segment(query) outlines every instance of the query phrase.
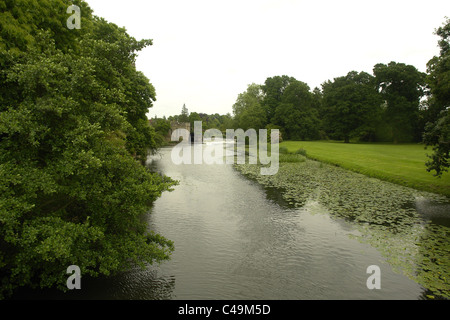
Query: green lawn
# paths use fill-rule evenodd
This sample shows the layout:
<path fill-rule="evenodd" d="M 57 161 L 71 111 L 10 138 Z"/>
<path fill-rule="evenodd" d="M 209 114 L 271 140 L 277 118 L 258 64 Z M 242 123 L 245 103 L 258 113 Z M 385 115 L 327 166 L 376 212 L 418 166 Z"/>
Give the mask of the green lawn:
<path fill-rule="evenodd" d="M 440 179 L 433 176 L 433 174 L 426 171 L 425 163 L 427 160 L 426 153 L 431 153 L 431 149 L 425 150 L 423 145 L 415 144 L 359 144 L 355 143 L 347 144 L 340 142 L 316 141 L 285 141 L 280 144 L 280 147 L 286 147 L 289 152 L 294 152 L 301 148 L 305 149 L 309 158 L 332 164 L 370 176 L 422 190 L 450 196 L 450 173 L 446 172 Z"/>

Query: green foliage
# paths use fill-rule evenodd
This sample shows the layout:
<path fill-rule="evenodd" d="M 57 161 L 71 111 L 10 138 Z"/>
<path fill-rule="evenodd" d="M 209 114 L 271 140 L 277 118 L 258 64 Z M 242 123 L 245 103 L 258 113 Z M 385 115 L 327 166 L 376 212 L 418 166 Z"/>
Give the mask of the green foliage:
<path fill-rule="evenodd" d="M 233 120 L 230 114 L 223 115 L 217 114 L 219 113 L 213 114 L 207 114 L 203 113 L 191 112 L 188 117 L 188 121 L 184 121 L 190 123 L 191 132 L 195 131 L 194 130 L 194 125 L 195 121 L 201 121 L 203 130 L 213 129 L 217 129 L 224 132 L 228 129 L 232 129 L 234 125 Z M 167 119 L 170 121 L 175 121 L 182 122 L 183 118 L 181 113 L 180 115 L 171 116 Z"/>
<path fill-rule="evenodd" d="M 450 29 L 450 20 L 448 17 L 443 26 L 439 27 L 436 31 L 436 35 L 440 37 L 439 43 L 440 51 L 440 55 L 432 58 L 427 65 L 428 69 L 427 84 L 429 85 L 431 93 L 429 104 L 429 106 L 432 110 L 434 118 L 429 119 L 431 122 L 437 120 L 440 112 L 450 105 Z"/>
<path fill-rule="evenodd" d="M 441 177 L 444 172 L 447 172 L 450 165 L 449 161 L 450 147 L 450 108 L 449 110 L 443 111 L 441 117 L 434 123 L 429 123 L 424 134 L 424 141 L 427 146 L 432 146 L 433 153 L 431 155 L 427 155 L 430 159 L 426 164 L 428 172 L 435 171 L 435 176 Z"/>
<path fill-rule="evenodd" d="M 347 76 L 336 78 L 333 82 L 328 81 L 323 84 L 323 101 L 324 125 L 328 134 L 337 139 L 343 139 L 348 143 L 352 137 L 362 140 L 375 140 L 375 128 L 379 122 L 382 111 L 381 106 L 381 97 L 376 90 L 374 81 L 374 77 L 364 72 L 359 73 L 352 71 Z"/>
<path fill-rule="evenodd" d="M 302 155 L 306 157 L 307 155 L 307 151 L 305 149 L 302 148 L 298 149 L 296 152 L 295 150 L 295 154 L 297 154 Z"/>
<path fill-rule="evenodd" d="M 303 156 L 296 154 L 280 154 L 279 159 L 280 163 L 288 163 L 305 162 L 306 160 L 307 159 Z"/>
<path fill-rule="evenodd" d="M 428 122 L 426 126 L 423 138 L 426 145 L 433 147 L 433 154 L 429 155 L 430 160 L 426 163 L 427 171 L 435 171 L 435 176 L 441 177 L 444 171 L 448 171 L 449 165 L 450 135 L 450 113 L 449 109 L 450 103 L 450 47 L 449 43 L 450 39 L 450 19 L 447 19 L 446 23 L 441 27 L 437 29 L 436 34 L 441 37 L 439 44 L 441 49 L 439 57 L 434 57 L 428 64 L 428 73 L 427 82 L 430 88 L 431 95 L 428 101 L 429 108 L 425 111 L 425 117 Z"/>
<path fill-rule="evenodd" d="M 284 128 L 284 138 L 294 140 L 310 140 L 317 139 L 318 137 L 319 122 L 317 110 L 313 108 L 313 96 L 308 85 L 300 81 L 294 80 L 291 79 L 291 83 L 284 89 L 281 101 L 275 111 L 272 121 L 275 124 Z"/>
<path fill-rule="evenodd" d="M 302 162 L 306 161 L 306 152 L 305 150 L 301 148 L 294 152 L 290 152 L 288 148 L 285 146 L 280 146 L 279 149 L 279 160 L 281 163 L 288 162 L 292 163 L 297 162 Z"/>
<path fill-rule="evenodd" d="M 420 141 L 422 129 L 418 128 L 420 100 L 424 94 L 425 79 L 425 75 L 417 70 L 414 66 L 408 65 L 402 63 L 390 62 L 388 65 L 382 64 L 375 65 L 374 72 L 378 89 L 386 103 L 386 108 L 384 112 L 384 119 L 389 125 L 392 131 L 392 136 L 393 142 L 403 142 Z"/>
<path fill-rule="evenodd" d="M 289 152 L 287 147 L 283 146 L 281 147 L 279 147 L 279 153 L 282 154 L 288 154 Z"/>
<path fill-rule="evenodd" d="M 413 188 L 450 196 L 450 174 L 444 172 L 441 179 L 436 179 L 425 170 L 424 165 L 427 159 L 426 152 L 422 144 L 414 144 L 358 143 L 346 144 L 338 142 L 318 141 L 285 141 L 280 144 L 280 148 L 287 148 L 287 152 L 294 152 L 300 148 L 305 148 L 308 152 L 308 158 L 331 164 L 372 177 L 392 182 Z"/>
<path fill-rule="evenodd" d="M 250 84 L 247 89 L 246 92 L 239 94 L 236 102 L 233 106 L 233 111 L 235 123 L 235 127 L 243 129 L 245 131 L 249 129 L 253 129 L 257 130 L 265 127 L 267 123 L 266 113 L 262 106 L 262 93 L 261 86 L 256 84 Z"/>
<path fill-rule="evenodd" d="M 252 129 L 279 129 L 283 139 L 296 139 L 300 140 L 309 139 L 315 139 L 319 137 L 319 130 L 320 124 L 318 111 L 317 109 L 320 103 L 320 95 L 310 92 L 310 88 L 306 84 L 291 77 L 285 76 L 277 76 L 272 78 L 267 78 L 264 85 L 253 84 L 249 85 L 246 92 L 239 94 L 236 102 L 233 106 L 233 111 L 235 124 L 234 128 L 241 128 L 245 130 Z"/>
<path fill-rule="evenodd" d="M 448 198 L 423 192 L 375 179 L 334 166 L 310 160 L 299 162 L 281 162 L 277 175 L 266 176 L 260 175 L 260 166 L 248 164 L 236 165 L 237 170 L 265 186 L 278 189 L 286 203 L 293 207 L 305 209 L 311 212 L 325 212 L 337 219 L 345 219 L 357 232 L 355 238 L 376 248 L 386 259 L 394 271 L 403 273 L 439 297 L 450 298 L 450 268 L 450 227 L 443 225 L 439 225 L 424 220 L 422 214 L 417 211 L 414 203 L 419 196 L 448 204 Z M 354 147 L 355 144 L 349 145 L 338 143 L 339 147 Z M 312 145 L 318 142 L 307 142 Z"/>
<path fill-rule="evenodd" d="M 182 122 L 189 122 L 189 112 L 185 104 L 184 104 L 182 108 L 181 113 L 179 117 L 179 121 Z"/>
<path fill-rule="evenodd" d="M 196 121 L 204 121 L 206 117 L 202 117 L 199 113 L 195 112 L 191 112 L 189 115 L 189 119 L 188 119 L 190 123 L 191 131 L 192 133 L 193 131 L 194 125 Z M 178 121 L 179 119 L 181 115 L 179 116 L 178 117 Z"/>
<path fill-rule="evenodd" d="M 289 85 L 291 83 L 296 81 L 296 79 L 286 75 L 281 76 L 276 76 L 267 78 L 261 88 L 264 94 L 262 104 L 266 112 L 267 121 L 271 123 L 276 124 L 271 120 L 275 115 L 276 110 L 281 102 L 283 94 L 285 90 Z"/>
<path fill-rule="evenodd" d="M 1 16 L 0 61 L 2 65 L 1 81 L 0 120 L 0 268 L 1 295 L 8 295 L 20 286 L 65 288 L 66 268 L 71 264 L 79 265 L 82 273 L 94 276 L 111 274 L 130 267 L 167 259 L 173 248 L 173 243 L 149 231 L 142 218 L 162 192 L 170 189 L 174 182 L 151 172 L 140 164 L 150 149 L 155 146 L 154 129 L 150 127 L 145 116 L 155 96 L 154 88 L 134 66 L 136 52 L 150 44 L 149 40 L 137 41 L 116 26 L 96 17 L 91 17 L 87 5 L 81 1 L 84 31 L 61 29 L 61 20 L 65 24 L 68 1 L 24 1 L 22 7 L 15 7 L 11 1 L 0 2 Z M 5 16 L 15 16 L 8 23 L 15 24 L 17 33 L 5 37 Z"/>

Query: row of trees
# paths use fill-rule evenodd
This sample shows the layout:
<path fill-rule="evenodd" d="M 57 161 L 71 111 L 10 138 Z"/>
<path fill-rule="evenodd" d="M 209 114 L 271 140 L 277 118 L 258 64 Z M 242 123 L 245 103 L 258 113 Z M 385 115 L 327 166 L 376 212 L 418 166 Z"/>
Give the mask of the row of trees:
<path fill-rule="evenodd" d="M 351 71 L 346 75 L 324 82 L 321 87 L 313 90 L 305 83 L 286 75 L 267 78 L 264 84 L 250 84 L 247 90 L 239 95 L 233 107 L 234 125 L 243 129 L 280 127 L 284 138 L 295 140 L 311 140 L 328 138 L 348 142 L 352 139 L 367 141 L 416 142 L 421 141 L 427 123 L 436 121 L 448 105 L 449 86 L 448 69 L 448 21 L 445 26 L 438 29 L 437 34 L 441 36 L 441 55 L 432 59 L 428 64 L 428 73 L 422 73 L 413 66 L 395 62 L 374 65 L 373 73 Z"/>
<path fill-rule="evenodd" d="M 299 140 L 333 139 L 348 142 L 352 140 L 375 142 L 423 142 L 428 146 L 433 146 L 433 152 L 427 165 L 429 171 L 434 170 L 438 176 L 450 166 L 448 162 L 450 143 L 449 125 L 450 89 L 450 20 L 435 31 L 439 37 L 440 55 L 432 58 L 427 65 L 427 73 L 420 72 L 414 66 L 396 62 L 385 64 L 375 64 L 372 73 L 352 71 L 346 75 L 324 82 L 320 88 L 311 89 L 306 83 L 285 75 L 267 78 L 264 84 L 250 84 L 246 91 L 238 95 L 237 101 L 233 106 L 233 126 L 245 129 L 276 128 L 280 129 L 284 139 Z"/>
<path fill-rule="evenodd" d="M 151 203 L 174 184 L 169 179 L 152 173 L 142 165 L 149 149 L 156 148 L 154 129 L 149 126 L 146 115 L 155 98 L 155 90 L 146 77 L 134 67 L 137 52 L 152 44 L 151 40 L 139 41 L 127 34 L 125 30 L 92 15 L 92 11 L 84 1 L 46 0 L 0 0 L 0 286 L 0 297 L 8 295 L 21 286 L 66 288 L 67 266 L 79 265 L 83 276 L 107 275 L 130 267 L 167 259 L 174 246 L 171 242 L 148 230 L 142 216 L 149 210 Z M 81 8 L 82 28 L 70 30 L 66 27 L 67 9 L 73 3 Z"/>
<path fill-rule="evenodd" d="M 189 111 L 185 104 L 183 106 L 180 115 L 170 116 L 167 121 L 189 122 L 193 131 L 194 123 L 196 121 L 202 121 L 202 128 L 205 130 L 213 128 L 218 129 L 222 131 L 226 131 L 226 129 L 233 128 L 233 120 L 231 114 L 221 115 L 217 113 L 213 114 L 200 113 L 194 112 L 189 113 Z"/>
<path fill-rule="evenodd" d="M 170 131 L 172 122 L 186 123 L 190 123 L 191 131 L 194 132 L 194 121 L 202 121 L 202 130 L 214 129 L 218 129 L 224 132 L 228 129 L 232 128 L 236 125 L 231 114 L 221 115 L 217 113 L 213 114 L 209 114 L 193 112 L 189 113 L 189 109 L 184 104 L 179 115 L 169 116 L 167 119 L 165 116 L 161 118 L 155 117 L 150 120 L 152 126 L 156 132 L 156 136 L 155 141 L 159 144 L 163 144 L 165 139 Z"/>
<path fill-rule="evenodd" d="M 425 94 L 425 75 L 412 66 L 401 63 L 392 62 L 388 64 L 377 64 L 374 68 L 373 75 L 363 72 L 353 71 L 344 76 L 323 82 L 321 89 L 317 88 L 313 90 L 305 83 L 286 75 L 267 78 L 263 85 L 251 84 L 244 93 L 239 95 L 233 109 L 235 125 L 244 129 L 253 128 L 280 128 L 285 139 L 298 140 L 334 139 L 349 142 L 351 138 L 363 141 L 384 141 L 403 142 L 420 141 L 425 124 L 425 119 L 431 118 L 428 108 L 424 108 L 422 98 Z"/>

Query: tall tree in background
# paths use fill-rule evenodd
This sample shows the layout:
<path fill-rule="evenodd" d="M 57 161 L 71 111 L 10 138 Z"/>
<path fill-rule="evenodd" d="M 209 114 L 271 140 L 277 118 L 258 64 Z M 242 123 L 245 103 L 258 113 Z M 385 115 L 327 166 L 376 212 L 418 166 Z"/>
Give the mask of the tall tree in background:
<path fill-rule="evenodd" d="M 305 83 L 297 80 L 290 79 L 290 83 L 284 90 L 281 99 L 281 101 L 278 105 L 272 118 L 272 124 L 277 125 L 282 127 L 283 137 L 287 139 L 298 140 L 310 140 L 317 139 L 319 135 L 320 122 L 318 118 L 318 110 L 313 107 L 314 103 L 313 95 L 310 90 L 309 86 Z"/>
<path fill-rule="evenodd" d="M 296 81 L 296 79 L 286 75 L 281 76 L 276 76 L 267 78 L 264 83 L 261 87 L 263 95 L 262 105 L 266 113 L 266 118 L 268 123 L 271 123 L 276 111 L 276 110 L 281 102 L 284 91 L 289 85 L 291 83 Z"/>
<path fill-rule="evenodd" d="M 203 121 L 203 120 L 199 114 L 200 113 L 195 112 L 191 112 L 189 115 L 188 119 L 190 123 L 190 129 L 193 134 L 194 130 L 195 121 Z"/>
<path fill-rule="evenodd" d="M 442 38 L 439 40 L 440 56 L 432 58 L 428 64 L 428 73 L 427 82 L 430 88 L 431 95 L 428 100 L 428 104 L 429 108 L 426 113 L 428 122 L 424 135 L 424 141 L 426 145 L 433 147 L 433 154 L 429 155 L 430 160 L 426 164 L 428 171 L 436 171 L 435 176 L 441 176 L 444 171 L 448 171 L 449 165 L 450 141 L 450 40 L 450 19 L 447 19 L 444 25 L 436 30 L 436 34 Z"/>
<path fill-rule="evenodd" d="M 179 115 L 178 121 L 183 122 L 189 122 L 189 113 L 188 109 L 184 103 L 183 105 L 180 116 Z"/>
<path fill-rule="evenodd" d="M 382 64 L 375 65 L 374 72 L 378 89 L 386 103 L 386 108 L 384 114 L 384 120 L 389 126 L 392 136 L 393 143 L 402 142 L 420 141 L 422 131 L 419 127 L 419 112 L 420 100 L 424 94 L 425 78 L 425 74 L 420 72 L 413 66 L 402 63 L 390 62 L 388 65 Z"/>
<path fill-rule="evenodd" d="M 83 275 L 108 275 L 137 265 L 141 266 L 168 258 L 173 246 L 171 242 L 150 231 L 142 216 L 148 212 L 152 202 L 173 185 L 171 180 L 152 173 L 139 163 L 154 144 L 154 131 L 149 126 L 145 114 L 152 105 L 155 95 L 154 89 L 144 75 L 135 69 L 135 58 L 138 51 L 151 44 L 150 40 L 137 41 L 120 28 L 92 15 L 89 7 L 82 1 L 73 1 L 82 8 L 83 25 L 81 30 L 66 29 L 67 7 L 73 2 L 60 0 L 18 0 L 14 1 L 0 1 L 0 63 L 2 68 L 0 82 L 0 295 L 9 294 L 21 286 L 66 288 L 67 267 L 74 264 L 79 266 Z"/>
<path fill-rule="evenodd" d="M 374 77 L 367 73 L 363 72 L 359 73 L 352 71 L 347 74 L 347 76 L 337 78 L 332 81 L 328 81 L 323 84 L 323 104 L 324 126 L 328 134 L 336 139 L 344 139 L 345 143 L 349 143 L 352 137 L 362 140 L 366 140 L 373 141 L 375 137 L 375 131 L 381 115 L 381 98 L 376 88 Z"/>
<path fill-rule="evenodd" d="M 426 155 L 431 159 L 425 163 L 428 172 L 435 171 L 435 176 L 440 177 L 445 172 L 447 172 L 450 165 L 449 161 L 450 149 L 450 109 L 441 112 L 441 116 L 435 123 L 428 123 L 424 135 L 424 143 L 428 146 L 432 146 L 433 152 L 431 155 Z"/>
<path fill-rule="evenodd" d="M 260 85 L 252 84 L 248 86 L 246 91 L 238 95 L 237 100 L 233 106 L 233 112 L 235 120 L 235 127 L 247 130 L 251 128 L 256 130 L 265 128 L 267 122 L 266 113 L 262 106 L 263 94 L 262 90 Z"/>
<path fill-rule="evenodd" d="M 447 19 L 444 25 L 438 28 L 435 33 L 441 38 L 438 42 L 440 49 L 440 55 L 434 57 L 428 62 L 427 67 L 428 76 L 427 76 L 426 81 L 430 89 L 430 95 L 427 104 L 428 106 L 426 120 L 429 122 L 435 122 L 440 117 L 440 113 L 448 107 L 450 106 L 450 19 Z"/>

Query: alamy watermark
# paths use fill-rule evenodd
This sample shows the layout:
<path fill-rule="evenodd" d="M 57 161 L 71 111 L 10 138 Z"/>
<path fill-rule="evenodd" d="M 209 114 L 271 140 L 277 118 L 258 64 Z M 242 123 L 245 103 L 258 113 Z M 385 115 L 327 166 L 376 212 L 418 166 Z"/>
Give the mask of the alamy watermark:
<path fill-rule="evenodd" d="M 75 5 L 72 5 L 67 8 L 67 13 L 72 15 L 67 19 L 66 24 L 67 28 L 71 30 L 74 29 L 81 29 L 81 8 Z"/>
<path fill-rule="evenodd" d="M 367 288 L 371 290 L 376 289 L 381 289 L 381 270 L 379 266 L 375 265 L 372 265 L 367 268 L 366 272 L 367 274 L 371 274 L 367 280 L 366 282 Z"/>
<path fill-rule="evenodd" d="M 79 267 L 75 265 L 72 265 L 67 268 L 67 274 L 71 274 L 72 275 L 68 277 L 66 284 L 68 289 L 70 290 L 77 289 L 77 290 L 81 289 L 81 271 Z"/>
<path fill-rule="evenodd" d="M 263 175 L 274 175 L 278 172 L 279 166 L 279 129 L 272 129 L 270 137 L 270 151 L 268 147 L 268 129 L 259 129 L 259 137 L 255 129 L 249 129 L 244 132 L 243 129 L 226 129 L 226 140 L 223 139 L 223 133 L 217 129 L 208 129 L 203 133 L 201 121 L 195 121 L 193 139 L 189 130 L 185 129 L 177 129 L 173 131 L 171 138 L 174 142 L 183 140 L 172 149 L 171 158 L 173 163 L 177 165 L 184 164 L 235 164 L 235 158 L 230 156 L 225 157 L 225 153 L 236 155 L 237 159 L 237 164 L 245 164 L 247 157 L 250 164 L 263 164 L 259 172 Z M 246 145 L 247 138 L 249 143 L 247 152 Z"/>

